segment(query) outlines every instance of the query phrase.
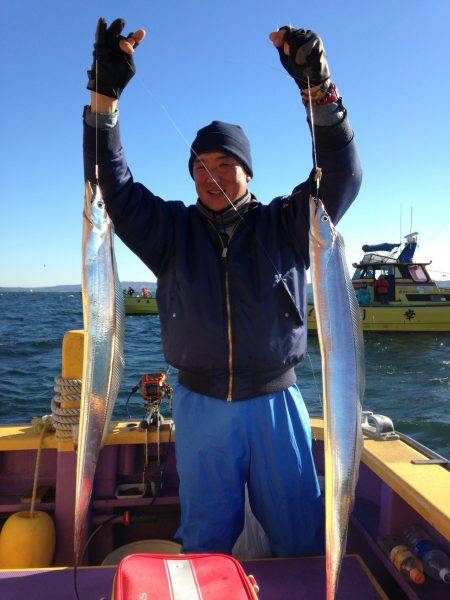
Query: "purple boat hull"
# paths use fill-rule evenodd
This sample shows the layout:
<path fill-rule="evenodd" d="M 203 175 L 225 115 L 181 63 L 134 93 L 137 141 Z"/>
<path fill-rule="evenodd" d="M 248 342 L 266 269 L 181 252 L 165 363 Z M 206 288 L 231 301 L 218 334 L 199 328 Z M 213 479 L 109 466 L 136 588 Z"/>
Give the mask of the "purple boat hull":
<path fill-rule="evenodd" d="M 300 559 L 283 559 L 243 562 L 245 572 L 254 576 L 260 587 L 260 600 L 322 600 L 325 596 L 326 585 L 325 578 L 325 558 L 321 557 Z M 21 597 L 30 600 L 73 600 L 73 569 L 68 569 L 50 570 L 0 572 L 0 595 L 3 600 L 16 600 Z M 362 561 L 357 556 L 346 556 L 343 563 L 337 600 L 378 600 L 386 597 L 373 581 Z M 77 576 L 79 593 L 81 600 L 99 600 L 103 598 L 110 600 L 115 572 L 115 567 L 81 568 Z"/>

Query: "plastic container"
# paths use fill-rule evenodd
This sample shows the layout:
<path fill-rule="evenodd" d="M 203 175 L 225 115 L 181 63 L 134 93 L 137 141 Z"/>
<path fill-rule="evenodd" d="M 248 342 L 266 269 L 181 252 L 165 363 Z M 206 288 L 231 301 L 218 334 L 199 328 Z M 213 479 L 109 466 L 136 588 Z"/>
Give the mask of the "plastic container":
<path fill-rule="evenodd" d="M 409 548 L 403 544 L 401 538 L 394 536 L 387 536 L 382 538 L 378 538 L 377 541 L 380 547 L 398 571 L 415 584 L 423 584 L 425 580 L 422 564 L 420 560 L 416 558 Z"/>
<path fill-rule="evenodd" d="M 140 553 L 165 554 L 170 554 L 177 555 L 181 553 L 181 545 L 175 542 L 168 540 L 151 539 L 149 540 L 142 540 L 130 543 L 117 548 L 105 557 L 102 563 L 103 566 L 108 566 L 117 565 L 127 556 Z"/>
<path fill-rule="evenodd" d="M 405 539 L 411 547 L 414 553 L 422 560 L 425 573 L 436 580 L 450 583 L 450 560 L 446 553 L 437 547 L 428 534 L 418 525 L 414 525 L 406 528 L 403 535 Z"/>
<path fill-rule="evenodd" d="M 142 483 L 135 483 L 133 484 L 121 484 L 116 487 L 115 494 L 116 499 L 121 499 L 144 498 L 146 491 L 146 485 Z"/>

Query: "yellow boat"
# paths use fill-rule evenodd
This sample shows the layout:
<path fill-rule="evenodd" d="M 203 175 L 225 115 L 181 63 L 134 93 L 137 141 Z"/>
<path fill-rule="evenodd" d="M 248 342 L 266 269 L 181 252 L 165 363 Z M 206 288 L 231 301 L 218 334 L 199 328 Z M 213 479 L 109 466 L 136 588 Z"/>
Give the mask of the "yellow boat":
<path fill-rule="evenodd" d="M 124 300 L 125 302 L 125 311 L 127 315 L 139 315 L 143 314 L 158 315 L 158 310 L 157 301 L 155 297 L 145 297 L 129 296 L 125 296 Z"/>
<path fill-rule="evenodd" d="M 430 263 L 414 262 L 413 257 L 417 242 L 417 232 L 405 236 L 406 242 L 398 257 L 393 256 L 400 244 L 381 244 L 374 246 L 363 246 L 364 256 L 361 262 L 353 264 L 355 271 L 351 281 L 358 296 L 359 290 L 366 288 L 370 293 L 370 300 L 360 308 L 362 322 L 364 331 L 397 332 L 450 332 L 450 289 L 440 288 L 430 276 L 426 268 Z M 389 284 L 387 296 L 383 302 L 376 289 L 376 282 L 380 275 L 384 275 Z M 317 330 L 313 303 L 308 301 L 308 330 Z"/>

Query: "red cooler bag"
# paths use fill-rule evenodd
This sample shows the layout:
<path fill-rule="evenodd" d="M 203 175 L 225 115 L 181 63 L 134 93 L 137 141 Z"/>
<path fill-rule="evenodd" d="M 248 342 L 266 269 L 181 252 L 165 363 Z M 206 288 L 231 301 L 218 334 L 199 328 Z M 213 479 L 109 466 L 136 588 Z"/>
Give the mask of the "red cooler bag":
<path fill-rule="evenodd" d="M 253 576 L 247 576 L 239 562 L 228 555 L 212 554 L 168 555 L 137 554 L 128 556 L 121 561 L 115 576 L 112 600 L 257 600 L 258 588 Z"/>

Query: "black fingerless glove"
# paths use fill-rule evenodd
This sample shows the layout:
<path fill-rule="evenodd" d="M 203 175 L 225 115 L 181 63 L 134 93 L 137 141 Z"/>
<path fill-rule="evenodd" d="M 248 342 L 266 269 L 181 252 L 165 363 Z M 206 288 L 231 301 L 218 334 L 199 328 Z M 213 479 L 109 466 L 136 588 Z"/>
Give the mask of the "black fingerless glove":
<path fill-rule="evenodd" d="M 94 58 L 93 64 L 91 68 L 88 72 L 88 80 L 87 89 L 112 98 L 118 99 L 127 84 L 136 72 L 133 56 L 121 50 L 119 42 L 127 39 L 121 34 L 126 22 L 122 19 L 116 19 L 107 29 L 107 23 L 104 18 L 100 18 L 98 22 L 93 54 Z"/>
<path fill-rule="evenodd" d="M 317 86 L 330 78 L 330 73 L 327 62 L 326 55 L 321 38 L 316 34 L 310 30 L 300 29 L 295 29 L 290 26 L 284 26 L 279 29 L 285 31 L 284 42 L 290 45 L 290 54 L 286 55 L 283 48 L 284 44 L 278 48 L 281 63 L 288 72 L 294 79 L 300 90 L 308 89 L 308 77 L 309 79 L 309 87 Z"/>

